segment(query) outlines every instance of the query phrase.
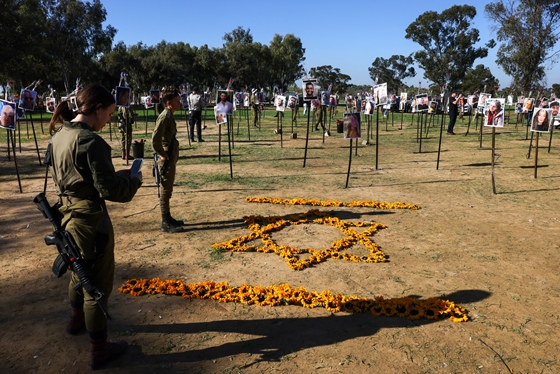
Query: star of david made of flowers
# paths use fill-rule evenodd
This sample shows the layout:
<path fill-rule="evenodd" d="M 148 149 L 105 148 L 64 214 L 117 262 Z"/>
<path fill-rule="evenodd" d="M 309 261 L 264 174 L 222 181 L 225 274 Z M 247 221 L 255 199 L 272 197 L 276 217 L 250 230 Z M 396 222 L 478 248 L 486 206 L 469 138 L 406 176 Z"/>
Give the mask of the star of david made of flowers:
<path fill-rule="evenodd" d="M 371 239 L 370 237 L 380 230 L 386 228 L 384 224 L 372 222 L 356 222 L 344 221 L 327 213 L 314 209 L 302 214 L 291 215 L 288 219 L 277 216 L 264 217 L 260 216 L 252 216 L 244 217 L 244 221 L 248 226 L 251 233 L 223 242 L 214 244 L 213 248 L 218 249 L 242 252 L 253 251 L 268 253 L 274 252 L 286 260 L 289 267 L 296 270 L 302 270 L 314 265 L 325 261 L 329 258 L 358 262 L 376 263 L 387 261 L 387 257 Z M 338 228 L 346 237 L 334 241 L 330 247 L 323 249 L 297 248 L 287 245 L 279 245 L 272 239 L 271 234 L 292 225 L 309 224 L 311 223 L 322 224 Z M 344 251 L 359 242 L 369 250 L 369 256 L 359 256 L 350 254 Z M 261 238 L 262 246 L 250 242 Z M 364 231 L 357 231 L 355 227 L 367 227 Z M 304 259 L 300 258 L 300 254 L 309 254 L 308 258 Z"/>

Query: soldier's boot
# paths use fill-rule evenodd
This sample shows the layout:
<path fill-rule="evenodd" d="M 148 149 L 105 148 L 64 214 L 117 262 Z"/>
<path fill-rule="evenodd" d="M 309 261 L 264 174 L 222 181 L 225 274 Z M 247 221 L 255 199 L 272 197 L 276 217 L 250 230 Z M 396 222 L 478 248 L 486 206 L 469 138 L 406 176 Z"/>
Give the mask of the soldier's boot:
<path fill-rule="evenodd" d="M 107 341 L 107 333 L 105 328 L 103 331 L 94 333 L 90 332 L 91 354 L 88 364 L 91 369 L 95 370 L 101 367 L 105 363 L 118 356 L 125 351 L 128 346 L 128 342 L 121 340 L 115 342 L 111 341 Z"/>
<path fill-rule="evenodd" d="M 171 217 L 169 213 L 165 215 L 162 215 L 162 220 L 161 231 L 164 232 L 174 233 L 183 232 L 184 228 L 180 225 L 179 224 L 175 224 L 171 221 Z"/>
<path fill-rule="evenodd" d="M 84 314 L 83 305 L 80 306 L 76 305 L 71 305 L 71 316 L 66 328 L 66 332 L 72 335 L 78 334 L 85 326 L 85 318 Z"/>
<path fill-rule="evenodd" d="M 168 213 L 167 217 L 169 222 L 176 226 L 184 226 L 185 224 L 183 220 L 176 220 L 176 219 L 172 217 L 170 213 Z"/>

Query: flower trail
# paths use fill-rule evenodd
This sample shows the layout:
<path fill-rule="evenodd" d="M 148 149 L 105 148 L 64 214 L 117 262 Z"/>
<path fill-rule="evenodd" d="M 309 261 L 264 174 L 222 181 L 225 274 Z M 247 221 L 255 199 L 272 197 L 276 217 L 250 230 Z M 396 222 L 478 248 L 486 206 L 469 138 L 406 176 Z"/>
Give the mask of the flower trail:
<path fill-rule="evenodd" d="M 356 201 L 344 202 L 333 200 L 319 200 L 296 198 L 288 199 L 261 197 L 247 197 L 245 202 L 254 203 L 264 203 L 288 205 L 307 205 L 327 207 L 370 207 L 380 209 L 407 209 L 416 210 L 420 209 L 420 206 L 415 204 L 408 204 L 401 202 L 381 202 L 373 200 L 369 201 Z"/>
<path fill-rule="evenodd" d="M 445 316 L 454 322 L 463 322 L 468 321 L 468 313 L 465 308 L 455 304 L 450 301 L 433 298 L 423 300 L 408 297 L 385 299 L 381 296 L 370 299 L 352 295 L 346 296 L 328 291 L 319 292 L 308 291 L 303 287 L 291 287 L 288 283 L 263 287 L 244 284 L 238 287 L 230 287 L 227 282 L 217 282 L 208 281 L 197 283 L 186 284 L 179 280 L 162 280 L 158 278 L 151 279 L 130 279 L 119 288 L 120 293 L 128 293 L 133 296 L 139 296 L 149 294 L 179 295 L 186 299 L 210 299 L 222 302 L 236 302 L 248 305 L 272 306 L 289 305 L 296 305 L 308 308 L 322 307 L 333 313 L 341 312 L 354 313 L 368 313 L 378 316 L 394 316 L 412 319 L 426 319 L 435 320 Z"/>

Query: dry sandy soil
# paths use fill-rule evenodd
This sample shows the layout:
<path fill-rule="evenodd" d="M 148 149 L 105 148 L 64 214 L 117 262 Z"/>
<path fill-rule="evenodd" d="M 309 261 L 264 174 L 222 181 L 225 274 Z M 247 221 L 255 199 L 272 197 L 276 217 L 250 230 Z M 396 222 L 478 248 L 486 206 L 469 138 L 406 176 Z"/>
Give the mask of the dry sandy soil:
<path fill-rule="evenodd" d="M 170 234 L 159 232 L 160 217 L 149 157 L 144 166 L 144 184 L 130 204 L 108 203 L 116 235 L 116 270 L 114 291 L 110 299 L 109 338 L 127 340 L 131 345 L 126 354 L 106 365 L 100 372 L 145 373 L 333 373 L 508 373 L 560 373 L 559 295 L 560 152 L 556 138 L 548 154 L 548 134 L 540 137 L 538 178 L 534 178 L 534 151 L 528 160 L 525 128 L 510 125 L 496 134 L 496 152 L 500 154 L 495 170 L 497 194 L 491 193 L 491 136 L 486 128 L 481 148 L 474 129 L 465 137 L 467 122 L 459 122 L 456 136 L 443 136 L 441 159 L 436 171 L 439 129 L 432 128 L 419 153 L 416 125 L 407 120 L 400 131 L 400 117 L 380 129 L 378 169 L 375 160 L 375 141 L 369 146 L 361 146 L 353 157 L 349 186 L 345 188 L 349 143 L 334 131 L 323 143 L 320 132 L 311 132 L 305 169 L 303 165 L 305 131 L 300 119 L 297 139 L 288 139 L 286 130 L 282 144 L 272 130 L 277 125 L 269 112 L 260 131 L 252 128 L 249 142 L 244 121 L 233 148 L 233 181 L 229 177 L 228 147 L 223 144 L 219 162 L 217 128 L 212 123 L 205 132 L 206 143 L 188 144 L 184 120 L 179 121 L 181 149 L 176 189 L 172 201 L 172 214 L 187 221 L 186 233 Z M 42 242 L 50 227 L 31 201 L 43 189 L 44 167 L 39 166 L 34 143 L 23 136 L 22 152 L 17 154 L 23 192 L 19 192 L 13 159 L 8 159 L 4 144 L 0 158 L 0 326 L 1 330 L 0 373 L 85 373 L 90 346 L 86 335 L 70 336 L 64 331 L 70 307 L 66 292 L 68 275 L 58 280 L 50 270 L 56 251 Z M 303 271 L 292 271 L 276 254 L 216 252 L 211 245 L 247 233 L 243 215 L 285 215 L 305 212 L 312 207 L 245 203 L 246 196 L 318 199 L 399 201 L 421 205 L 421 210 L 379 210 L 368 208 L 320 208 L 346 220 L 372 220 L 388 225 L 373 239 L 389 257 L 389 262 L 372 264 L 330 260 Z M 266 286 L 287 283 L 316 291 L 329 290 L 346 295 L 397 297 L 412 295 L 422 298 L 441 297 L 467 307 L 471 320 L 458 324 L 445 319 L 434 321 L 331 312 L 294 306 L 264 307 L 160 295 L 135 297 L 116 291 L 128 279 L 153 277 L 196 282 L 207 280 Z M 288 228 L 272 235 L 277 242 L 301 247 L 324 248 L 341 235 L 338 229 L 310 224 Z M 118 142 L 104 130 L 103 135 L 113 147 L 115 169 L 127 167 L 118 156 Z M 56 199 L 51 179 L 46 190 L 51 203 Z M 40 135 L 39 148 L 44 152 L 47 137 Z M 137 137 L 143 137 L 143 128 L 136 129 Z"/>

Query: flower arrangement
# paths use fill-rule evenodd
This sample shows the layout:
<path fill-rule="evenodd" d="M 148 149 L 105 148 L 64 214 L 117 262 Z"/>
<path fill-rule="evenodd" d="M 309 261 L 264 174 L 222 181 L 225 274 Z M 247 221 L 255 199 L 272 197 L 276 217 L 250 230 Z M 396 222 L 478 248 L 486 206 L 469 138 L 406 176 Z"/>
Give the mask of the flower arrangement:
<path fill-rule="evenodd" d="M 381 262 L 387 262 L 387 257 L 370 238 L 379 230 L 387 227 L 383 224 L 372 222 L 354 222 L 344 221 L 327 213 L 316 210 L 311 210 L 305 213 L 293 215 L 287 219 L 277 216 L 245 216 L 244 221 L 252 233 L 223 242 L 213 244 L 213 248 L 218 249 L 242 252 L 253 251 L 268 253 L 274 252 L 286 260 L 289 267 L 295 270 L 302 270 L 314 265 L 325 261 L 329 258 L 358 262 L 376 263 Z M 334 241 L 330 247 L 320 250 L 308 248 L 297 248 L 286 245 L 279 245 L 271 238 L 271 233 L 281 230 L 290 225 L 298 225 L 308 223 L 315 223 L 328 225 L 338 228 L 346 237 Z M 369 256 L 356 256 L 343 251 L 360 242 L 369 250 Z M 249 244 L 252 240 L 261 239 L 263 245 Z M 300 259 L 298 255 L 307 252 L 310 256 L 306 259 Z M 367 227 L 364 231 L 358 232 L 352 227 Z"/>
<path fill-rule="evenodd" d="M 265 203 L 287 205 L 307 205 L 327 207 L 368 207 L 380 209 L 407 209 L 416 210 L 420 209 L 420 206 L 415 204 L 408 204 L 401 202 L 381 202 L 373 200 L 369 201 L 356 201 L 344 202 L 333 200 L 319 200 L 296 198 L 288 199 L 261 197 L 247 197 L 245 202 L 254 203 Z"/>
<path fill-rule="evenodd" d="M 449 301 L 436 298 L 429 298 L 424 300 L 406 297 L 386 299 L 381 296 L 370 299 L 352 295 L 346 296 L 328 291 L 317 292 L 313 291 L 308 291 L 303 287 L 293 287 L 286 283 L 277 286 L 273 285 L 267 287 L 255 286 L 244 284 L 238 287 L 230 287 L 227 282 L 217 282 L 208 281 L 186 284 L 179 280 L 162 280 L 158 278 L 151 279 L 130 279 L 119 288 L 120 293 L 127 293 L 133 296 L 139 296 L 150 294 L 179 295 L 186 299 L 191 299 L 195 298 L 216 300 L 220 302 L 236 302 L 248 305 L 272 306 L 287 305 L 296 305 L 308 308 L 315 308 L 322 307 L 333 313 L 341 312 L 354 313 L 370 313 L 376 316 L 396 316 L 414 320 L 422 318 L 436 320 L 442 317 L 447 317 L 454 322 L 463 322 L 468 321 L 468 313 L 466 309 Z"/>

